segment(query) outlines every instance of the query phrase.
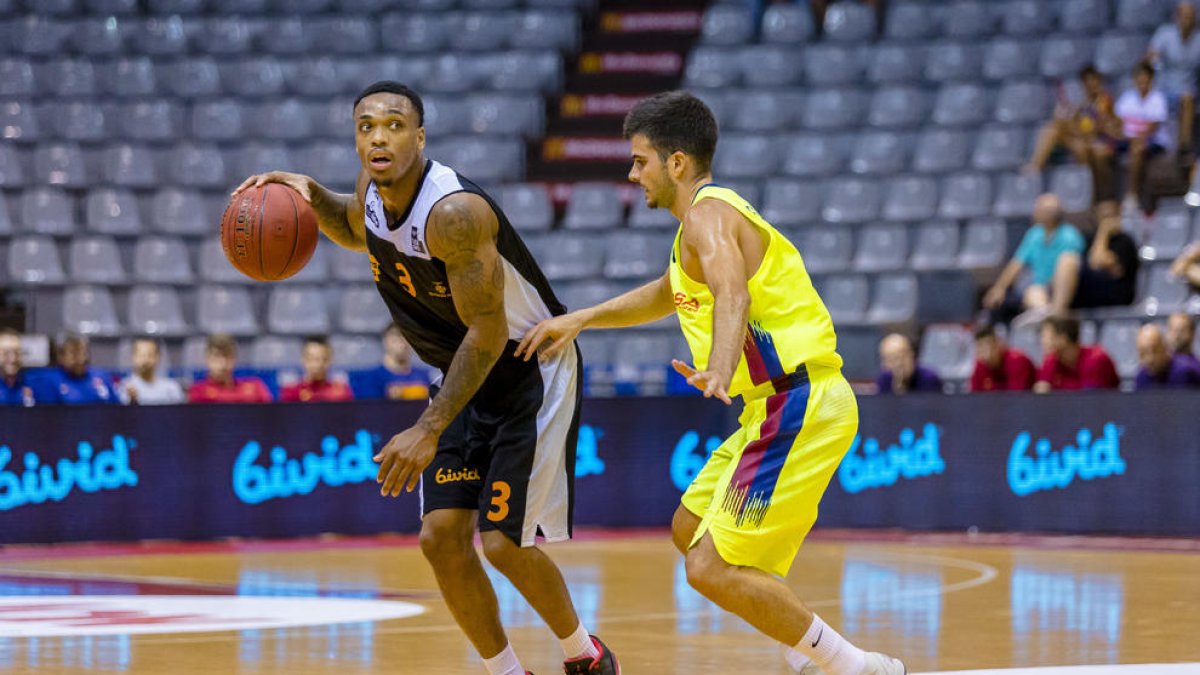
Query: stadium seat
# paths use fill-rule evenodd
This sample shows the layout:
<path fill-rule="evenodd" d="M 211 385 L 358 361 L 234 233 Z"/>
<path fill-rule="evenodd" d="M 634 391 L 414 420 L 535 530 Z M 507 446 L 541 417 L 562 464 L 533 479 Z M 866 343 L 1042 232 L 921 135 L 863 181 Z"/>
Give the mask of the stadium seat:
<path fill-rule="evenodd" d="M 1113 360 L 1118 375 L 1124 379 L 1131 379 L 1137 374 L 1139 367 L 1137 349 L 1137 334 L 1141 327 L 1141 323 L 1135 320 L 1131 321 L 1110 320 L 1105 322 L 1100 329 L 1099 336 L 1099 343 Z"/>
<path fill-rule="evenodd" d="M 0 137 L 12 142 L 25 143 L 36 141 L 42 137 L 41 130 L 32 102 L 17 100 L 8 100 L 0 102 Z"/>
<path fill-rule="evenodd" d="M 924 45 L 894 44 L 881 44 L 872 50 L 867 71 L 868 80 L 879 85 L 888 85 L 922 81 L 924 77 L 925 49 Z"/>
<path fill-rule="evenodd" d="M 470 132 L 471 126 L 471 111 L 467 100 L 456 96 L 431 96 L 424 99 L 424 106 L 425 126 L 428 132 L 445 135 Z"/>
<path fill-rule="evenodd" d="M 390 48 L 406 52 L 427 53 L 437 52 L 447 44 L 450 29 L 447 15 L 439 13 L 391 13 L 384 15 L 380 21 L 380 30 Z"/>
<path fill-rule="evenodd" d="M 367 256 L 363 252 L 352 251 L 339 246 L 332 246 L 329 253 L 329 265 L 332 278 L 336 281 L 353 282 L 358 283 L 371 282 L 373 278 Z"/>
<path fill-rule="evenodd" d="M 55 121 L 55 128 L 61 138 L 70 141 L 94 142 L 105 139 L 107 135 L 106 120 L 103 107 L 92 101 L 84 102 L 75 101 L 65 105 L 57 104 L 45 111 L 49 114 L 53 109 L 52 117 Z"/>
<path fill-rule="evenodd" d="M 60 16 L 72 15 L 78 11 L 78 2 L 75 0 L 39 0 L 35 3 L 32 2 L 26 3 L 29 9 L 35 9 L 40 13 L 45 15 Z"/>
<path fill-rule="evenodd" d="M 33 156 L 34 177 L 42 184 L 72 188 L 82 188 L 89 184 L 89 178 L 83 152 L 78 144 L 65 143 L 41 144 L 35 150 Z"/>
<path fill-rule="evenodd" d="M 294 335 L 324 334 L 329 332 L 330 324 L 324 295 L 319 288 L 310 286 L 293 286 L 285 285 L 272 288 L 269 296 L 267 315 L 267 328 L 274 333 Z"/>
<path fill-rule="evenodd" d="M 764 10 L 761 27 L 762 40 L 767 43 L 794 44 L 807 42 L 816 34 L 811 13 L 808 8 L 798 4 L 771 4 Z"/>
<path fill-rule="evenodd" d="M 937 182 L 933 177 L 915 176 L 904 176 L 893 179 L 888 185 L 882 212 L 883 218 L 890 221 L 919 221 L 934 217 L 938 203 L 938 189 Z"/>
<path fill-rule="evenodd" d="M 142 19 L 134 23 L 130 32 L 130 41 L 134 52 L 157 57 L 185 54 L 188 49 L 188 41 L 183 19 L 177 15 L 164 16 L 166 15 Z"/>
<path fill-rule="evenodd" d="M 241 148 L 236 159 L 235 176 L 243 178 L 260 173 L 277 170 L 295 170 L 298 165 L 293 159 L 288 147 L 283 144 L 265 144 L 250 142 Z"/>
<path fill-rule="evenodd" d="M 85 201 L 85 220 L 88 230 L 95 233 L 120 236 L 138 234 L 142 229 L 141 215 L 136 198 L 132 192 L 122 189 L 100 188 L 89 191 Z"/>
<path fill-rule="evenodd" d="M 241 16 L 222 16 L 208 17 L 203 20 L 189 23 L 189 28 L 195 30 L 192 42 L 194 51 L 228 57 L 250 52 L 254 46 L 255 33 L 250 22 Z"/>
<path fill-rule="evenodd" d="M 1007 235 L 1005 222 L 994 219 L 980 219 L 968 222 L 964 231 L 962 249 L 958 258 L 958 267 L 965 269 L 989 268 L 998 266 L 1004 262 L 1007 254 Z"/>
<path fill-rule="evenodd" d="M 351 333 L 370 334 L 380 334 L 391 322 L 391 317 L 385 308 L 377 290 L 372 286 L 356 285 L 347 288 L 342 292 L 338 304 L 338 324 L 341 330 Z"/>
<path fill-rule="evenodd" d="M 1144 290 L 1142 294 L 1142 310 L 1149 315 L 1165 315 L 1182 308 L 1189 294 L 1189 289 L 1186 283 L 1169 274 L 1171 262 L 1165 261 L 1146 266 Z"/>
<path fill-rule="evenodd" d="M 992 200 L 992 189 L 990 179 L 986 174 L 976 173 L 966 173 L 951 176 L 945 180 L 941 192 L 941 199 L 938 209 L 939 217 L 951 219 L 966 219 L 990 215 Z"/>
<path fill-rule="evenodd" d="M 809 271 L 814 273 L 844 271 L 849 267 L 853 253 L 854 245 L 853 231 L 845 226 L 834 226 L 820 225 L 802 230 L 802 240 L 798 247 Z"/>
<path fill-rule="evenodd" d="M 1037 42 L 1001 38 L 988 43 L 983 57 L 982 74 L 988 79 L 1001 81 L 1032 77 L 1037 75 L 1039 70 L 1039 51 Z"/>
<path fill-rule="evenodd" d="M 204 9 L 206 2 L 205 0 L 147 0 L 147 8 L 150 14 L 172 15 L 183 14 L 181 15 L 197 14 L 201 13 Z"/>
<path fill-rule="evenodd" d="M 1039 71 L 1042 76 L 1054 79 L 1063 79 L 1074 78 L 1082 67 L 1092 62 L 1095 52 L 1095 44 L 1088 38 L 1072 38 L 1060 37 L 1047 39 L 1043 44 L 1039 64 Z"/>
<path fill-rule="evenodd" d="M 462 167 L 468 178 L 478 183 L 485 185 L 518 179 L 522 173 L 525 154 L 524 144 L 517 139 L 459 137 L 442 142 L 438 147 L 439 152 L 435 154 L 431 152 L 428 155 L 453 167 Z"/>
<path fill-rule="evenodd" d="M 486 83 L 490 88 L 500 91 L 530 91 L 548 93 L 560 90 L 563 79 L 563 57 L 556 52 L 543 51 L 539 52 L 503 52 L 495 58 L 494 69 L 486 79 Z"/>
<path fill-rule="evenodd" d="M 1066 0 L 1061 5 L 1061 9 L 1059 17 L 1059 26 L 1062 31 L 1073 34 L 1094 35 L 1099 33 L 1109 25 L 1111 15 L 1108 0 Z"/>
<path fill-rule="evenodd" d="M 103 84 L 106 93 L 119 98 L 141 98 L 154 95 L 157 91 L 158 74 L 153 61 L 146 57 L 125 57 L 102 66 L 99 78 Z"/>
<path fill-rule="evenodd" d="M 1151 31 L 1170 19 L 1169 9 L 1174 4 L 1160 0 L 1117 0 L 1117 24 L 1121 29 Z"/>
<path fill-rule="evenodd" d="M 255 338 L 251 343 L 249 354 L 249 363 L 258 369 L 295 369 L 299 365 L 302 352 L 302 342 L 300 338 L 277 335 L 263 335 Z"/>
<path fill-rule="evenodd" d="M 751 132 L 776 132 L 790 127 L 800 107 L 800 97 L 795 93 L 767 90 L 751 90 L 736 96 L 730 127 L 737 130 Z M 717 116 L 719 123 L 722 118 Z"/>
<path fill-rule="evenodd" d="M 923 90 L 910 86 L 885 86 L 876 90 L 872 98 L 867 121 L 870 126 L 884 128 L 912 128 L 925 122 L 929 116 L 929 108 L 932 102 L 930 96 Z"/>
<path fill-rule="evenodd" d="M 918 361 L 925 366 L 934 369 L 942 380 L 957 381 L 964 381 L 971 377 L 975 366 L 974 337 L 971 330 L 959 324 L 936 324 L 928 327 L 923 334 L 919 350 Z"/>
<path fill-rule="evenodd" d="M 132 332 L 141 335 L 172 337 L 184 336 L 192 332 L 184 317 L 182 306 L 177 291 L 170 286 L 136 286 L 130 291 L 128 317 L 128 327 Z"/>
<path fill-rule="evenodd" d="M 953 43 L 941 43 L 930 46 L 927 51 L 925 78 L 935 83 L 950 82 L 968 82 L 977 80 L 981 75 L 984 52 L 982 46 L 975 44 Z"/>
<path fill-rule="evenodd" d="M 827 221 L 833 223 L 853 223 L 866 222 L 874 219 L 878 216 L 882 200 L 882 191 L 878 183 L 874 180 L 854 178 L 845 178 L 831 181 L 822 210 L 822 217 Z"/>
<path fill-rule="evenodd" d="M 246 288 L 230 286 L 201 286 L 197 293 L 197 328 L 205 334 L 225 333 L 237 336 L 249 336 L 257 334 L 259 330 L 250 296 Z"/>
<path fill-rule="evenodd" d="M 782 169 L 787 174 L 807 177 L 832 175 L 841 170 L 846 162 L 848 144 L 845 140 L 825 135 L 799 135 L 785 141 L 784 155 Z"/>
<path fill-rule="evenodd" d="M 921 224 L 916 230 L 912 256 L 908 265 L 915 271 L 950 269 L 955 267 L 959 250 L 960 232 L 957 223 L 946 221 L 934 221 Z"/>
<path fill-rule="evenodd" d="M 1040 328 L 1036 323 L 1013 328 L 1007 340 L 1010 346 L 1026 354 L 1034 363 L 1036 367 L 1041 365 L 1043 356 L 1040 338 Z"/>
<path fill-rule="evenodd" d="M 623 223 L 623 207 L 617 187 L 610 183 L 576 183 L 572 190 L 563 221 L 563 226 L 568 229 L 606 229 L 618 227 Z"/>
<path fill-rule="evenodd" d="M 69 286 L 63 295 L 62 318 L 62 326 L 68 332 L 95 337 L 114 337 L 122 333 L 121 325 L 118 320 L 112 295 L 106 286 Z"/>
<path fill-rule="evenodd" d="M 24 191 L 22 195 L 20 209 L 20 223 L 24 232 L 51 235 L 69 235 L 77 231 L 76 210 L 73 198 L 61 189 L 49 187 L 42 187 Z"/>
<path fill-rule="evenodd" d="M 274 56 L 259 56 L 250 58 L 237 59 L 226 62 L 221 68 L 220 75 L 227 91 L 240 97 L 249 98 L 271 98 L 284 95 L 288 89 L 282 63 Z"/>
<path fill-rule="evenodd" d="M 301 96 L 313 98 L 324 98 L 342 93 L 344 83 L 333 58 L 326 56 L 305 56 L 298 59 L 288 60 L 281 64 L 288 90 Z"/>
<path fill-rule="evenodd" d="M 219 142 L 240 140 L 243 136 L 242 105 L 235 99 L 220 99 L 209 101 L 199 102 L 194 105 L 191 112 L 190 128 L 191 136 L 198 140 Z"/>
<path fill-rule="evenodd" d="M 679 221 L 666 209 L 650 209 L 643 198 L 638 197 L 633 200 L 628 223 L 631 228 L 675 228 L 679 227 Z"/>
<path fill-rule="evenodd" d="M 181 107 L 166 100 L 159 100 L 126 104 L 120 107 L 119 118 L 121 133 L 126 138 L 138 141 L 165 142 L 172 141 L 182 136 L 184 114 Z"/>
<path fill-rule="evenodd" d="M 539 258 L 539 262 L 548 279 L 553 280 L 582 279 L 600 276 L 604 262 L 597 252 L 603 250 L 604 242 L 602 235 L 563 232 L 551 235 L 545 239 L 545 254 L 543 258 Z"/>
<path fill-rule="evenodd" d="M 90 60 L 66 58 L 58 58 L 50 61 L 43 66 L 40 73 L 39 85 L 47 87 L 47 93 L 62 97 L 91 97 L 98 91 L 94 66 Z"/>
<path fill-rule="evenodd" d="M 912 151 L 911 138 L 887 131 L 874 131 L 861 134 L 850 157 L 849 168 L 854 173 L 884 175 L 898 173 L 906 167 Z"/>
<path fill-rule="evenodd" d="M 75 236 L 70 243 L 68 253 L 68 265 L 72 282 L 82 284 L 93 284 L 110 285 L 123 284 L 128 280 L 116 242 L 113 238 L 106 236 Z"/>
<path fill-rule="evenodd" d="M 802 61 L 800 52 L 778 45 L 756 45 L 740 49 L 737 53 L 742 80 L 749 87 L 781 87 L 796 83 L 801 77 L 803 71 L 801 67 Z"/>
<path fill-rule="evenodd" d="M 697 47 L 689 53 L 685 67 L 684 84 L 689 88 L 720 88 L 734 86 L 740 81 L 742 67 L 738 60 L 733 56 L 736 52 L 730 49 L 711 47 Z M 0 68 L 0 76 L 4 70 Z"/>
<path fill-rule="evenodd" d="M 933 8 L 930 3 L 916 2 L 889 2 L 885 25 L 887 38 L 895 40 L 910 41 L 918 41 L 935 36 L 941 29 L 940 22 L 933 17 Z"/>
<path fill-rule="evenodd" d="M 290 98 L 256 105 L 250 111 L 251 131 L 255 137 L 267 140 L 289 141 L 306 140 L 312 136 L 312 126 L 307 107 L 298 99 Z"/>
<path fill-rule="evenodd" d="M 657 232 L 644 232 L 612 231 L 607 234 L 605 245 L 605 261 L 603 271 L 605 278 L 614 279 L 639 279 L 661 275 L 668 265 L 674 240 L 674 234 L 667 231 Z"/>
<path fill-rule="evenodd" d="M 1043 191 L 1043 182 L 1040 174 L 1031 175 L 1020 173 L 1005 174 L 1000 177 L 996 200 L 993 206 L 992 215 L 1003 218 L 1017 218 L 1030 216 L 1036 199 Z"/>
<path fill-rule="evenodd" d="M 912 167 L 918 172 L 937 173 L 955 171 L 965 168 L 970 150 L 970 142 L 966 131 L 932 128 L 921 133 L 916 142 Z"/>
<path fill-rule="evenodd" d="M 515 49 L 536 49 L 574 51 L 578 46 L 580 39 L 579 19 L 574 12 L 527 10 L 520 15 L 508 41 L 509 46 Z"/>
<path fill-rule="evenodd" d="M 970 163 L 974 168 L 987 171 L 1005 170 L 1018 168 L 1028 160 L 1029 138 L 1025 129 L 1020 127 L 991 127 L 984 127 L 978 138 Z"/>
<path fill-rule="evenodd" d="M 319 141 L 294 154 L 295 159 L 302 172 L 311 176 L 323 185 L 344 188 L 344 192 L 349 192 L 362 169 L 362 164 L 354 146 L 345 142 Z"/>
<path fill-rule="evenodd" d="M 450 49 L 461 52 L 484 51 L 495 51 L 504 47 L 515 25 L 515 20 L 512 14 L 505 12 L 464 12 L 451 15 L 448 39 Z"/>
<path fill-rule="evenodd" d="M 163 188 L 156 192 L 151 201 L 149 210 L 151 227 L 161 232 L 185 236 L 206 234 L 215 231 L 217 223 L 211 222 L 204 201 L 198 192 L 181 188 Z"/>
<path fill-rule="evenodd" d="M 857 271 L 872 272 L 901 269 L 905 266 L 909 251 L 908 232 L 906 226 L 901 224 L 883 224 L 879 225 L 869 225 L 860 229 L 857 248 L 854 260 L 854 267 Z"/>
<path fill-rule="evenodd" d="M 902 323 L 912 321 L 916 318 L 917 300 L 917 280 L 914 274 L 901 273 L 897 274 L 886 274 L 875 278 L 872 291 L 872 301 L 867 314 L 867 321 L 874 324 Z"/>
<path fill-rule="evenodd" d="M 717 149 L 713 165 L 714 173 L 721 178 L 752 178 L 765 177 L 774 173 L 779 162 L 778 147 L 774 137 L 765 135 L 750 135 L 740 134 L 723 137 Z"/>
<path fill-rule="evenodd" d="M 253 281 L 241 273 L 230 263 L 224 254 L 220 240 L 216 235 L 201 241 L 198 247 L 197 269 L 202 281 L 218 284 L 249 284 Z"/>
<path fill-rule="evenodd" d="M 1049 87 L 1041 81 L 1018 81 L 1006 83 L 1000 90 L 995 105 L 995 120 L 1004 123 L 1039 123 L 1047 119 L 1051 102 Z"/>
<path fill-rule="evenodd" d="M 703 16 L 701 28 L 701 41 L 706 44 L 719 45 L 739 45 L 748 43 L 752 41 L 755 33 L 752 13 L 748 8 L 735 5 L 723 5 L 717 4 L 706 10 Z"/>
<path fill-rule="evenodd" d="M 37 86 L 32 64 L 28 59 L 17 57 L 0 58 L 0 96 L 7 98 L 30 97 L 37 93 Z"/>
<path fill-rule="evenodd" d="M 66 279 L 60 255 L 53 239 L 46 235 L 17 236 L 11 240 L 8 250 L 7 267 L 7 280 L 13 284 L 29 286 L 36 285 L 59 285 L 65 283 Z"/>
<path fill-rule="evenodd" d="M 1042 0 L 1013 0 L 1000 6 L 1001 19 L 1003 30 L 1006 34 L 1021 36 L 1039 36 L 1054 30 L 1057 17 L 1055 4 L 1046 2 Z"/>
<path fill-rule="evenodd" d="M 152 188 L 160 184 L 162 178 L 158 170 L 157 153 L 148 147 L 138 145 L 121 144 L 110 146 L 103 151 L 102 158 L 103 175 L 108 182 L 116 186 L 135 188 Z"/>
<path fill-rule="evenodd" d="M 272 19 L 270 34 L 270 39 L 261 39 L 257 41 L 259 51 L 276 55 L 292 57 L 310 53 L 311 47 L 317 40 L 308 24 L 309 17 L 295 16 L 286 16 Z M 233 1 L 231 0 L 216 0 L 219 1 Z"/>
<path fill-rule="evenodd" d="M 951 38 L 960 39 L 971 39 L 980 38 L 994 34 L 996 27 L 997 17 L 994 11 L 994 5 L 976 0 L 959 0 L 948 7 L 943 23 L 945 34 Z"/>
<path fill-rule="evenodd" d="M 21 157 L 14 144 L 10 143 L 0 144 L 0 187 L 7 188 L 18 188 L 26 185 L 25 171 Z"/>
<path fill-rule="evenodd" d="M 813 93 L 806 98 L 802 119 L 804 127 L 815 130 L 827 130 L 842 129 L 858 126 L 864 119 L 868 102 L 864 91 L 852 89 L 825 89 Z"/>
<path fill-rule="evenodd" d="M 343 14 L 317 18 L 313 23 L 314 29 L 320 37 L 317 44 L 321 53 L 338 54 L 368 54 L 380 50 L 380 34 L 377 23 L 372 19 L 365 16 L 350 14 Z"/>
<path fill-rule="evenodd" d="M 72 22 L 70 33 L 70 45 L 79 53 L 95 57 L 105 57 L 120 54 L 125 46 L 125 33 L 122 29 L 124 21 L 109 14 L 101 16 L 84 17 Z"/>
<path fill-rule="evenodd" d="M 187 247 L 183 240 L 175 237 L 148 236 L 140 238 L 137 242 L 134 249 L 133 276 L 138 283 L 151 284 L 167 284 L 188 285 L 195 281 Z"/>
<path fill-rule="evenodd" d="M 810 46 L 804 53 L 804 71 L 807 82 L 818 85 L 851 84 L 859 82 L 862 78 L 865 66 L 865 53 L 860 47 L 832 44 Z"/>
<path fill-rule="evenodd" d="M 538 231 L 549 230 L 555 221 L 554 208 L 545 185 L 539 184 L 517 184 L 505 186 L 500 189 L 497 197 L 501 207 L 513 226 L 519 230 Z"/>
<path fill-rule="evenodd" d="M 1084 211 L 1089 208 L 1092 202 L 1092 190 L 1093 186 L 1091 174 L 1087 167 L 1070 165 L 1059 167 L 1053 170 L 1051 177 L 1049 191 L 1059 196 L 1065 211 L 1072 212 Z"/>
<path fill-rule="evenodd" d="M 937 124 L 945 126 L 975 126 L 987 120 L 991 112 L 991 96 L 989 91 L 983 87 L 975 84 L 949 84 L 940 89 L 934 104 L 933 119 Z"/>
<path fill-rule="evenodd" d="M 183 186 L 205 188 L 233 188 L 228 179 L 222 155 L 215 146 L 186 143 L 176 147 L 170 152 L 167 164 L 169 168 L 169 178 L 179 185 Z"/>
<path fill-rule="evenodd" d="M 870 291 L 869 279 L 864 275 L 850 275 L 840 274 L 821 278 L 814 278 L 814 282 L 835 323 L 857 323 L 864 320 L 868 307 Z"/>
<path fill-rule="evenodd" d="M 824 24 L 824 31 L 827 39 L 838 42 L 863 42 L 874 36 L 876 28 L 876 22 L 873 10 L 865 5 L 857 3 L 837 3 L 830 6 L 826 12 Z"/>
<path fill-rule="evenodd" d="M 532 95 L 488 94 L 477 94 L 470 97 L 467 102 L 469 114 L 470 131 L 479 134 L 489 134 L 509 136 L 520 136 L 527 139 L 541 138 L 545 123 L 545 104 L 540 96 Z"/>
<path fill-rule="evenodd" d="M 3 192 L 0 192 L 0 241 L 14 233 L 14 226 L 9 211 L 7 200 Z"/>
<path fill-rule="evenodd" d="M 767 180 L 765 185 L 761 213 L 765 219 L 777 227 L 791 227 L 815 221 L 820 217 L 821 187 L 816 181 L 779 178 Z"/>
<path fill-rule="evenodd" d="M 83 6 L 87 13 L 98 15 L 112 16 L 113 15 L 131 15 L 137 12 L 138 0 L 83 0 Z"/>
<path fill-rule="evenodd" d="M 374 337 L 342 335 L 330 336 L 329 341 L 333 355 L 333 361 L 337 366 L 351 369 L 375 367 L 381 362 L 383 354 L 380 341 Z"/>
<path fill-rule="evenodd" d="M 1192 227 L 1190 212 L 1181 205 L 1177 207 L 1163 206 L 1154 214 L 1142 252 L 1142 257 L 1153 260 L 1172 260 L 1181 253 L 1190 240 L 1190 231 Z"/>
<path fill-rule="evenodd" d="M 1145 57 L 1148 45 L 1148 40 L 1146 36 L 1141 34 L 1106 34 L 1100 38 L 1096 48 L 1095 64 L 1097 69 L 1103 74 L 1110 77 L 1122 77 L 1130 73 L 1135 65 Z"/>
<path fill-rule="evenodd" d="M 186 370 L 194 371 L 198 371 L 206 369 L 206 360 L 207 336 L 193 336 L 185 339 L 181 350 L 180 366 Z"/>

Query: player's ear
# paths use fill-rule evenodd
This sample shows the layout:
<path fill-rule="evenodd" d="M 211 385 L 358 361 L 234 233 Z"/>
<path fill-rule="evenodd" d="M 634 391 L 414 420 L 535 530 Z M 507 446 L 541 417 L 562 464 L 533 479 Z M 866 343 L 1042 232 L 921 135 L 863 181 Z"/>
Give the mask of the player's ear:
<path fill-rule="evenodd" d="M 417 140 L 418 150 L 423 152 L 425 148 L 426 142 L 426 134 L 424 126 L 422 126 L 417 129 Z"/>
<path fill-rule="evenodd" d="M 674 151 L 667 159 L 667 167 L 673 179 L 677 181 L 682 181 L 686 175 L 689 163 L 688 158 L 682 151 Z"/>

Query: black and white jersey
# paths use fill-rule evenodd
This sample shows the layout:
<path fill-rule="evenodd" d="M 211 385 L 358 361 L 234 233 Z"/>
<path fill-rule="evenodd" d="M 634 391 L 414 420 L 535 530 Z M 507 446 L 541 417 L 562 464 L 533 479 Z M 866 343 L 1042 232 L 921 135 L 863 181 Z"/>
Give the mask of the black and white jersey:
<path fill-rule="evenodd" d="M 426 237 L 429 214 L 440 200 L 455 193 L 466 192 L 478 195 L 488 203 L 498 219 L 497 247 L 505 270 L 504 297 L 510 341 L 518 340 L 538 322 L 565 312 L 535 260 L 498 205 L 479 187 L 438 162 L 427 160 L 420 184 L 408 211 L 393 221 L 388 218 L 375 183 L 369 183 L 364 198 L 364 215 L 371 266 L 376 284 L 393 318 L 400 326 L 405 337 L 423 361 L 443 371 L 447 370 L 467 330 L 454 305 L 444 263 L 430 255 Z"/>

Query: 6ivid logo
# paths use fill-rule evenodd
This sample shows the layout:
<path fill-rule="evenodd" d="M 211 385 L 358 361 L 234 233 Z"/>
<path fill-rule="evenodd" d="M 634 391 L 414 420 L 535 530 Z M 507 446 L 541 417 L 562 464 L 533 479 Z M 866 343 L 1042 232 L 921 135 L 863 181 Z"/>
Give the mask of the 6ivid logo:
<path fill-rule="evenodd" d="M 848 493 L 856 493 L 868 489 L 892 486 L 901 478 L 910 479 L 944 473 L 945 463 L 940 454 L 940 431 L 934 423 L 926 423 L 922 428 L 922 435 L 918 437 L 912 429 L 905 428 L 900 431 L 898 442 L 881 449 L 880 441 L 874 438 L 862 439 L 861 435 L 856 436 L 838 471 L 838 477 L 841 487 Z"/>
<path fill-rule="evenodd" d="M 138 485 L 138 475 L 130 466 L 130 451 L 136 447 L 136 440 L 120 435 L 114 435 L 111 448 L 97 451 L 90 441 L 79 441 L 76 451 L 77 458 L 64 458 L 54 462 L 44 462 L 36 452 L 26 452 L 23 457 L 24 471 L 17 467 L 7 468 L 14 456 L 10 446 L 0 444 L 0 512 L 26 505 L 35 505 L 50 501 L 62 501 L 75 490 L 87 493 L 131 487 Z"/>
<path fill-rule="evenodd" d="M 1030 432 L 1021 432 L 1015 440 L 1009 453 L 1007 475 L 1009 486 L 1015 495 L 1025 496 L 1038 491 L 1067 488 L 1076 479 L 1087 480 L 1125 474 L 1126 463 L 1120 455 L 1120 437 L 1123 430 L 1110 421 L 1103 426 L 1102 433 L 1096 438 L 1088 428 L 1081 428 L 1076 435 L 1076 444 L 1067 445 L 1060 451 L 1054 451 L 1048 438 L 1040 438 L 1034 444 Z M 1035 453 L 1028 454 L 1032 443 Z"/>

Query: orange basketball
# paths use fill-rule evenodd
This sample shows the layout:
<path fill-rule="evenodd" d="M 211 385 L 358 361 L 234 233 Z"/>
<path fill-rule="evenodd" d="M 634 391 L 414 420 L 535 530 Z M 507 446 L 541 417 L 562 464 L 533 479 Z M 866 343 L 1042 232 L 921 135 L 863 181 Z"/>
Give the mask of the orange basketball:
<path fill-rule="evenodd" d="M 312 256 L 317 245 L 318 231 L 316 215 L 304 198 L 290 187 L 276 183 L 267 183 L 260 187 L 250 187 L 236 194 L 231 200 L 223 216 L 221 224 L 221 242 L 225 255 L 235 268 L 250 278 L 260 281 L 279 281 L 292 276 L 302 269 Z"/>

